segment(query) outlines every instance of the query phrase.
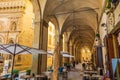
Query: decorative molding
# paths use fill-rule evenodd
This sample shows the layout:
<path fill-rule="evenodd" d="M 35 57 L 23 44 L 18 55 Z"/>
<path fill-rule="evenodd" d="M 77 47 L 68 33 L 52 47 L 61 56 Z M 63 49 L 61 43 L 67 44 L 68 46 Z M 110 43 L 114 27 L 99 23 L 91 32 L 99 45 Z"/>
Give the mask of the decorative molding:
<path fill-rule="evenodd" d="M 6 37 L 0 34 L 0 43 L 4 43 L 5 42 L 5 38 L 3 37 Z"/>
<path fill-rule="evenodd" d="M 5 17 L 10 19 L 15 18 L 19 18 L 23 17 L 23 13 L 17 13 L 11 14 L 13 13 L 9 13 L 5 14 L 7 13 L 3 14 L 0 13 L 0 18 L 4 18 Z"/>
<path fill-rule="evenodd" d="M 21 12 L 22 10 L 22 13 L 25 9 L 26 4 L 25 0 L 0 0 L 0 13 L 14 12 Z"/>
<path fill-rule="evenodd" d="M 107 25 L 108 33 L 110 33 L 114 27 L 115 21 L 114 13 L 110 12 L 111 13 L 107 14 Z"/>

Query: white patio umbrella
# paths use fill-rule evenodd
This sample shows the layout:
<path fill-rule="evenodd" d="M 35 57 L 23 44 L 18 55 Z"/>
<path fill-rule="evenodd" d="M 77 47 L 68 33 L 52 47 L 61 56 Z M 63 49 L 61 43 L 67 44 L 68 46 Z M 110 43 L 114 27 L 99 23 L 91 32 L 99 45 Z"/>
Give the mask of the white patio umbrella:
<path fill-rule="evenodd" d="M 42 54 L 46 54 L 48 53 L 44 50 L 40 50 L 35 48 L 25 46 L 18 44 L 0 44 L 0 53 L 9 54 L 11 54 L 13 56 L 13 60 L 11 61 L 13 61 L 12 66 L 11 75 L 13 75 L 12 72 L 14 67 L 14 63 L 15 57 L 17 54 L 21 54 L 34 53 Z"/>
<path fill-rule="evenodd" d="M 60 53 L 61 53 L 63 57 L 70 58 L 75 57 L 71 55 L 70 56 L 69 52 L 60 51 Z"/>
<path fill-rule="evenodd" d="M 63 57 L 70 58 L 72 58 L 75 57 L 69 54 L 62 54 Z"/>
<path fill-rule="evenodd" d="M 60 52 L 63 57 L 70 58 L 75 57 L 71 55 L 70 56 L 69 52 L 60 51 Z M 48 51 L 46 52 L 50 55 L 53 55 L 54 52 L 52 51 Z"/>
<path fill-rule="evenodd" d="M 54 52 L 49 50 L 49 51 L 46 52 L 50 55 L 53 55 Z"/>

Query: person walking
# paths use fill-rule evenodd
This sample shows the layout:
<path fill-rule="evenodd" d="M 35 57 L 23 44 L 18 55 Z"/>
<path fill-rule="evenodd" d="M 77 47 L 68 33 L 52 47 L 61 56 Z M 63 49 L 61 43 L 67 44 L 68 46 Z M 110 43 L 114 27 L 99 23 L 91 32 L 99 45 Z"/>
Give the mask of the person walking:
<path fill-rule="evenodd" d="M 75 68 L 75 61 L 73 61 L 73 68 Z"/>
<path fill-rule="evenodd" d="M 86 64 L 84 63 L 82 65 L 84 71 L 86 68 Z"/>

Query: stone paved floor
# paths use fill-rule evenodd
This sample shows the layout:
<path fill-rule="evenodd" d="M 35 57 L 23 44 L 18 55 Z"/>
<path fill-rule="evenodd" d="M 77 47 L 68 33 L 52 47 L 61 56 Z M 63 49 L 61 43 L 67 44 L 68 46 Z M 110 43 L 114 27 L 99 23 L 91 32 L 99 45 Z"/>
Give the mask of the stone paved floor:
<path fill-rule="evenodd" d="M 75 70 L 71 71 L 68 73 L 68 79 L 67 80 L 83 80 L 83 75 L 85 75 L 82 68 L 82 64 L 79 63 L 78 65 L 77 64 Z M 97 80 L 103 80 L 103 76 L 102 76 L 98 79 Z M 93 80 L 93 79 L 90 79 L 90 80 Z M 96 80 L 95 78 L 94 80 Z M 65 80 L 66 80 L 66 79 Z"/>
<path fill-rule="evenodd" d="M 80 74 L 79 72 L 70 72 L 68 75 L 68 80 L 83 80 L 83 78 Z"/>
<path fill-rule="evenodd" d="M 76 65 L 76 68 L 69 72 L 68 73 L 68 79 L 65 79 L 61 77 L 60 76 L 59 80 L 83 80 L 83 75 L 82 77 L 83 73 L 81 70 L 82 70 L 81 64 L 77 64 L 79 65 Z"/>
<path fill-rule="evenodd" d="M 83 74 L 84 74 L 82 69 L 82 65 L 79 63 L 80 64 L 76 65 L 76 68 L 69 72 L 68 73 L 68 79 L 64 79 L 61 77 L 59 77 L 59 80 L 83 80 Z M 24 79 L 20 79 L 18 80 L 22 80 Z M 100 79 L 98 80 L 102 80 L 104 79 Z M 30 79 L 33 80 L 35 79 Z M 25 75 L 24 73 L 23 75 Z"/>
<path fill-rule="evenodd" d="M 68 73 L 68 79 L 64 79 L 61 77 L 60 76 L 59 80 L 83 80 L 83 75 L 82 77 L 83 72 L 81 71 L 82 69 L 81 64 L 77 64 L 79 65 L 76 65 L 76 68 L 69 72 Z M 25 75 L 23 72 L 21 75 Z M 24 79 L 20 79 L 18 80 L 22 80 Z M 30 80 L 35 80 L 33 79 L 32 79 Z"/>
<path fill-rule="evenodd" d="M 81 64 L 80 64 L 76 65 L 76 66 L 75 70 L 68 72 L 68 80 L 83 80 L 83 76 L 81 75 L 83 75 L 82 68 Z"/>
<path fill-rule="evenodd" d="M 68 73 L 68 79 L 59 79 L 62 80 L 83 80 L 83 77 L 84 73 L 82 69 L 82 66 L 79 62 L 79 64 L 75 66 L 77 67 L 73 70 L 69 72 Z M 104 80 L 102 78 L 98 80 Z M 92 80 L 92 79 L 91 78 L 91 80 Z"/>

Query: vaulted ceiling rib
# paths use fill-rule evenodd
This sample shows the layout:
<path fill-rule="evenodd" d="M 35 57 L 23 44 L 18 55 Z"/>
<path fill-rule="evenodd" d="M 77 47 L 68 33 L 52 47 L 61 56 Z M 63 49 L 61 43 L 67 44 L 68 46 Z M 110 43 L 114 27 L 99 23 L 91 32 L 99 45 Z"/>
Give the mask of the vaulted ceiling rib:
<path fill-rule="evenodd" d="M 70 35 L 70 40 L 71 38 L 73 42 L 76 41 L 81 45 L 86 45 L 87 43 L 89 47 L 92 47 L 93 42 L 94 42 L 96 30 L 98 26 L 98 22 L 101 16 L 102 9 L 101 8 L 102 0 L 60 0 L 62 1 L 56 0 L 47 0 L 47 1 L 44 13 L 44 17 L 45 19 L 49 19 L 52 17 L 48 17 L 48 15 L 52 15 L 56 16 L 56 19 L 59 15 L 64 17 L 65 16 L 67 17 L 64 22 L 62 26 L 61 33 L 68 32 L 72 33 Z M 60 22 L 59 24 L 61 24 Z M 78 33 L 79 31 L 79 35 Z"/>

